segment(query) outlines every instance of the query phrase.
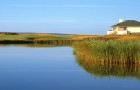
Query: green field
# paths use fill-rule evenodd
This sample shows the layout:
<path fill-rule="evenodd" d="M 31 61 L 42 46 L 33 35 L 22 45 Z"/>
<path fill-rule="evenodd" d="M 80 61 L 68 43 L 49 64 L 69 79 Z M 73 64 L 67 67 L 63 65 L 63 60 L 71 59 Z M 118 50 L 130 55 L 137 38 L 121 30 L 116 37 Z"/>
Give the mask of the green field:
<path fill-rule="evenodd" d="M 0 35 L 0 40 L 65 40 L 71 39 L 76 36 L 73 35 L 64 35 L 66 36 L 62 35 L 58 35 L 48 34 L 20 34 L 18 35 Z"/>
<path fill-rule="evenodd" d="M 52 34 L 36 33 L 31 33 L 33 34 L 29 33 L 21 33 L 23 34 L 19 33 L 8 33 L 4 32 L 6 33 L 0 33 L 0 41 L 5 40 L 86 40 L 84 39 L 89 40 L 89 39 L 92 40 L 102 40 L 106 41 L 111 40 L 119 41 L 134 40 L 140 40 L 140 36 L 139 35 L 135 36 L 131 35 L 123 36 L 119 36 L 111 35 L 113 36 L 99 35 L 88 35 L 72 34 Z"/>

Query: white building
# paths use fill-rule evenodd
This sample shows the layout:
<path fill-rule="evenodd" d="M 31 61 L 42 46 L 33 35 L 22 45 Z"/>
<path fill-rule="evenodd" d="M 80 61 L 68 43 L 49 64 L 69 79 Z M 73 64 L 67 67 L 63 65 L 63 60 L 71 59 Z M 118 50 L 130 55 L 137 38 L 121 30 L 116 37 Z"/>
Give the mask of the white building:
<path fill-rule="evenodd" d="M 118 35 L 122 35 L 135 34 L 140 34 L 140 22 L 133 20 L 128 20 L 124 21 L 121 19 L 120 19 L 118 24 L 116 24 L 112 26 L 112 30 L 108 30 L 107 33 L 107 35 L 115 34 Z"/>

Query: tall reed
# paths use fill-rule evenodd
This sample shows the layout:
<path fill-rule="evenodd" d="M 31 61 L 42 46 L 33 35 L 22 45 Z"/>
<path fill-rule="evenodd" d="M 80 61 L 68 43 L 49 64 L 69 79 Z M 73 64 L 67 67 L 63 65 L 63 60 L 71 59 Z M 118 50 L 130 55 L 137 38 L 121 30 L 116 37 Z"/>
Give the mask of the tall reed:
<path fill-rule="evenodd" d="M 85 40 L 87 41 L 79 42 L 74 44 L 75 52 L 76 53 L 82 54 L 82 56 L 87 57 L 93 58 L 92 59 L 93 61 L 98 62 L 115 63 L 119 63 L 132 64 L 137 63 L 137 65 L 140 61 L 140 41 L 136 40 L 135 42 L 135 40 L 131 41 L 115 41 L 111 40 L 107 41 L 99 40 Z"/>
<path fill-rule="evenodd" d="M 136 40 L 136 41 L 116 41 L 111 40 L 107 41 L 101 40 L 88 40 L 84 41 L 76 42 L 73 44 L 74 49 L 74 53 L 76 58 L 77 63 L 84 69 L 91 74 L 92 74 L 99 77 L 109 76 L 122 77 L 122 78 L 127 77 L 134 77 L 138 79 L 140 79 L 140 70 L 139 66 L 140 62 L 140 41 Z"/>

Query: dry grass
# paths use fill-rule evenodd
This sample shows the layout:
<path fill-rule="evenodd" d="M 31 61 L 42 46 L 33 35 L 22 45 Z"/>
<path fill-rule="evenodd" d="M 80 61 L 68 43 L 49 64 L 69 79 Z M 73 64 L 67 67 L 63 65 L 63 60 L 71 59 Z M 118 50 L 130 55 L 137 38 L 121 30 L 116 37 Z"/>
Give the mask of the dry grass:
<path fill-rule="evenodd" d="M 28 37 L 37 39 L 41 40 L 41 39 L 45 40 L 45 39 L 47 40 L 48 39 L 50 40 L 52 38 L 57 40 L 58 37 L 58 41 L 60 38 L 61 40 L 65 39 L 74 40 L 94 40 L 92 39 L 97 40 L 106 40 L 104 41 L 113 40 L 119 41 L 134 40 L 140 40 L 140 36 L 136 35 L 138 36 L 134 35 L 136 36 L 132 35 L 122 36 L 112 35 L 106 36 L 108 35 L 77 35 L 79 34 L 75 35 L 63 35 L 49 34 L 44 34 L 39 33 L 35 34 L 25 34 L 11 35 L 0 34 L 0 40 L 4 40 L 4 39 L 8 40 L 9 38 L 11 41 L 12 37 L 14 40 L 19 39 L 23 39 L 21 40 L 25 39 L 29 38 Z"/>
<path fill-rule="evenodd" d="M 130 35 L 122 36 L 112 35 L 108 35 L 110 36 L 95 36 L 91 38 L 85 38 L 88 39 L 101 40 L 106 40 L 104 41 L 112 40 L 119 41 L 123 41 L 130 40 L 128 41 L 133 40 L 140 40 L 140 36 L 136 35 L 138 36 L 134 35 Z"/>
<path fill-rule="evenodd" d="M 127 63 L 131 64 L 129 63 L 135 64 L 133 63 L 138 64 L 140 64 L 140 40 L 132 39 L 134 40 L 123 40 L 125 39 L 117 40 L 119 39 L 113 40 L 104 39 L 98 40 L 100 39 L 96 40 L 96 39 L 94 40 L 88 40 L 76 43 L 74 43 L 74 46 L 73 44 L 76 53 L 79 53 L 77 54 L 82 56 L 80 57 L 88 58 L 92 59 L 93 62 L 99 62 L 116 63 L 123 63 L 127 64 Z"/>
<path fill-rule="evenodd" d="M 9 35 L 1 34 L 0 36 L 0 40 L 72 40 L 74 36 L 68 36 L 70 35 L 64 36 L 59 35 L 47 34 L 23 34 L 13 35 Z"/>

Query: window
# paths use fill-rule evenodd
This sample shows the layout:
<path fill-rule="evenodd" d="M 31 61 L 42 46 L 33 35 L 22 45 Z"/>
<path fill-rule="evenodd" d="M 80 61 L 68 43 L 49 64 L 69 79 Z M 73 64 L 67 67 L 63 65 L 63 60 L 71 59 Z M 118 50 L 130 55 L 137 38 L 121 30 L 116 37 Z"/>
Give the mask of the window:
<path fill-rule="evenodd" d="M 124 30 L 127 30 L 127 27 L 124 27 Z"/>

